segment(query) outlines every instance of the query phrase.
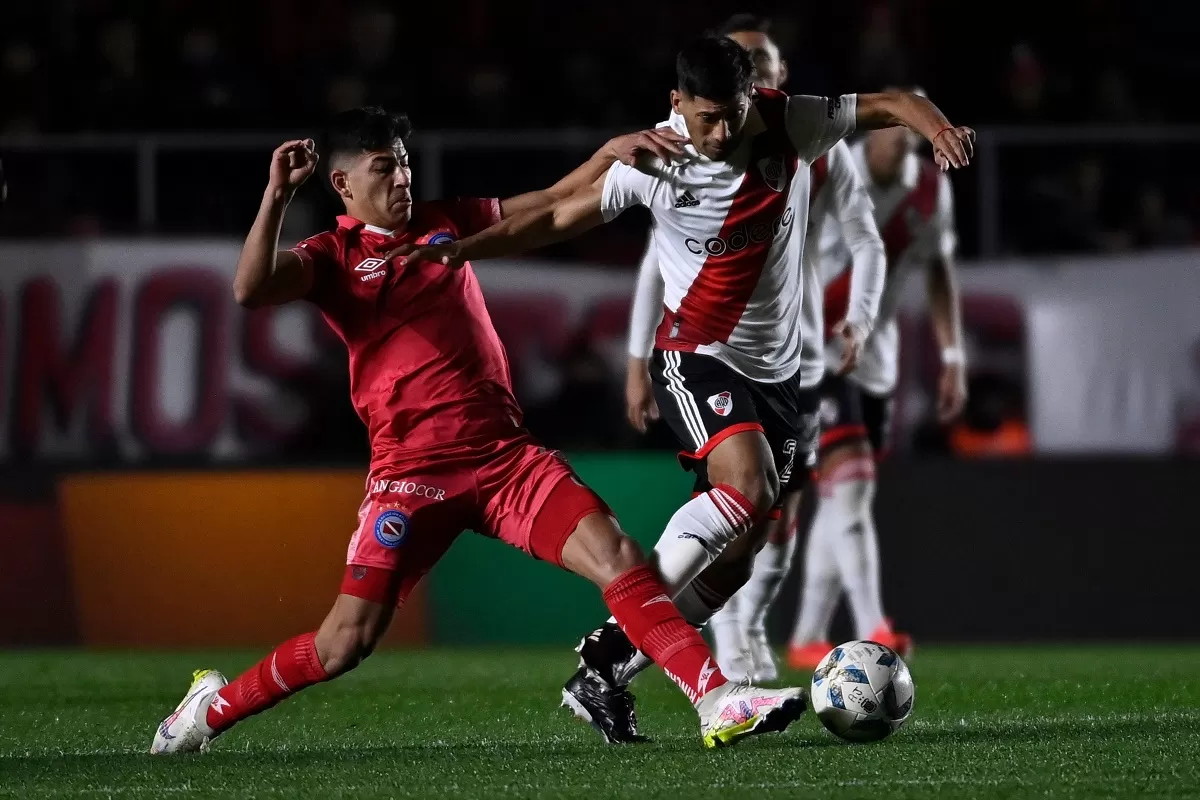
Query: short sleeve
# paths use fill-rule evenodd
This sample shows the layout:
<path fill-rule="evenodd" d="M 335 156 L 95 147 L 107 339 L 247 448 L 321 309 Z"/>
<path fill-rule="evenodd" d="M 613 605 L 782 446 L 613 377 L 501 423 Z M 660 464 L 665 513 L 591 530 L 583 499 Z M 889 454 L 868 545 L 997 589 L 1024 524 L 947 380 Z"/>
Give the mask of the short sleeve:
<path fill-rule="evenodd" d="M 639 169 L 617 162 L 611 166 L 605 176 L 601 200 L 601 211 L 605 222 L 609 222 L 625 210 L 637 205 L 648 205 L 653 187 L 658 178 Z"/>
<path fill-rule="evenodd" d="M 337 245 L 332 232 L 325 232 L 303 240 L 289 251 L 295 254 L 313 270 L 313 284 L 305 298 L 315 302 L 325 291 L 330 279 L 337 269 Z"/>
<path fill-rule="evenodd" d="M 803 95 L 794 95 L 788 98 L 786 125 L 793 144 L 802 158 L 811 162 L 825 153 L 837 142 L 854 132 L 856 125 L 857 94 L 848 94 L 835 97 L 826 97 Z"/>
<path fill-rule="evenodd" d="M 948 176 L 943 173 L 938 175 L 938 191 L 937 204 L 933 221 L 937 236 L 936 251 L 943 259 L 949 260 L 955 258 L 958 242 L 955 221 L 953 193 L 952 186 Z"/>
<path fill-rule="evenodd" d="M 500 200 L 496 198 L 479 198 L 459 197 L 453 201 L 450 211 L 455 221 L 460 228 L 459 232 L 462 237 L 471 236 L 500 222 L 502 218 Z"/>

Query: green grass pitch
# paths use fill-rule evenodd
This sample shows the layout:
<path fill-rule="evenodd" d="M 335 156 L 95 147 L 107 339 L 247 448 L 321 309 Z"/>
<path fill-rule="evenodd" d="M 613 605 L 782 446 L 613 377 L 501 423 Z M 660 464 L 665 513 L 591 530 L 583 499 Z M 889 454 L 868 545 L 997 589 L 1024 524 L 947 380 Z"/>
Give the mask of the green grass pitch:
<path fill-rule="evenodd" d="M 1154 646 L 1090 647 L 926 648 L 910 663 L 916 683 L 915 715 L 905 728 L 883 744 L 847 745 L 828 735 L 810 713 L 785 734 L 766 735 L 721 752 L 702 750 L 694 712 L 661 674 L 645 675 L 636 684 L 643 730 L 655 738 L 652 744 L 611 748 L 559 706 L 559 686 L 573 669 L 572 652 L 540 650 L 382 652 L 347 677 L 304 693 L 222 736 L 208 755 L 167 758 L 145 755 L 155 726 L 183 695 L 193 667 L 217 667 L 232 676 L 253 661 L 252 652 L 133 654 L 50 652 L 0 652 L 0 797 L 174 798 L 431 798 L 435 797 L 668 798 L 1045 798 L 1200 797 L 1200 648 Z"/>

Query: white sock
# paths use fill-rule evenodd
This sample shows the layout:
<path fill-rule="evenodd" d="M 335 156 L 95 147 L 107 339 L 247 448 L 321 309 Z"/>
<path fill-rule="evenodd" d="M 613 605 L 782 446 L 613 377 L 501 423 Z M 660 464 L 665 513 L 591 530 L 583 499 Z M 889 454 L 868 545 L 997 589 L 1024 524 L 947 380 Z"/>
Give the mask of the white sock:
<path fill-rule="evenodd" d="M 728 486 L 720 485 L 695 497 L 675 512 L 654 549 L 655 560 L 665 586 L 674 598 L 721 553 L 728 544 L 751 527 L 754 508 L 740 493 Z"/>
<path fill-rule="evenodd" d="M 767 542 L 756 556 L 750 578 L 734 598 L 739 601 L 743 628 L 748 634 L 756 635 L 764 631 L 767 614 L 790 568 L 795 548 L 795 537 L 791 536 L 783 543 Z"/>
<path fill-rule="evenodd" d="M 737 656 L 744 650 L 744 640 L 741 627 L 739 594 L 735 594 L 725 604 L 722 608 L 713 613 L 708 623 L 711 632 L 718 661 L 725 667 L 728 660 Z"/>
<path fill-rule="evenodd" d="M 803 585 L 796 626 L 792 635 L 791 646 L 799 647 L 816 642 L 827 642 L 830 636 L 829 629 L 841 590 L 838 567 L 834 547 L 842 523 L 834 516 L 832 504 L 826 503 L 823 498 L 818 501 L 818 507 L 808 534 L 805 548 Z"/>
<path fill-rule="evenodd" d="M 869 637 L 884 621 L 880 585 L 878 547 L 871 512 L 875 486 L 873 464 L 868 457 L 845 462 L 822 485 L 822 505 L 829 505 L 831 512 L 840 523 L 834 549 L 842 584 L 847 595 L 858 638 Z"/>

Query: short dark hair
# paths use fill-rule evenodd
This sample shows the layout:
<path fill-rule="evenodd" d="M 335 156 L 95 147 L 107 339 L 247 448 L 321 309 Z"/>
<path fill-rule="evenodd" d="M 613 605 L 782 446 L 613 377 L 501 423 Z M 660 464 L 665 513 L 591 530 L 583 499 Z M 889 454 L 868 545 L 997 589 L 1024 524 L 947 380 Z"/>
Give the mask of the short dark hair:
<path fill-rule="evenodd" d="M 714 101 L 727 101 L 750 92 L 754 73 L 754 67 L 749 53 L 735 42 L 723 36 L 705 36 L 690 43 L 678 52 L 676 63 L 678 89 L 688 95 L 695 97 L 704 97 Z"/>
<path fill-rule="evenodd" d="M 772 22 L 769 18 L 749 13 L 739 13 L 731 16 L 715 30 L 714 35 L 725 36 L 740 32 L 753 32 L 769 34 Z"/>
<path fill-rule="evenodd" d="M 327 171 L 333 169 L 334 162 L 339 155 L 350 154 L 355 155 L 366 152 L 390 149 L 397 139 L 406 140 L 413 130 L 406 114 L 389 112 L 379 107 L 372 106 L 352 109 L 337 114 L 330 120 L 322 134 L 318 147 L 318 153 L 322 156 Z"/>

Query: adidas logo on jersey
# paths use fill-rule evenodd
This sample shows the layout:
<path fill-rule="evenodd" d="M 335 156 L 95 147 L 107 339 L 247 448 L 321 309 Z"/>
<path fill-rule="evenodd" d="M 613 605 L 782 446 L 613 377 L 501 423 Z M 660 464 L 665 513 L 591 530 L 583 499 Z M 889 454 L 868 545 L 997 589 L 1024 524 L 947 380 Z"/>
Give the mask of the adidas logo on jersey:
<path fill-rule="evenodd" d="M 674 205 L 675 208 L 683 208 L 696 207 L 700 205 L 700 201 L 689 191 L 685 189 L 677 199 Z"/>

